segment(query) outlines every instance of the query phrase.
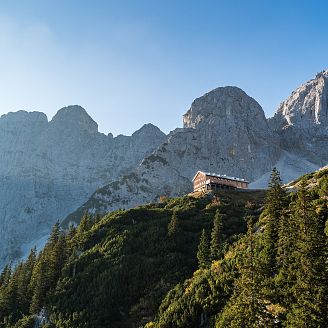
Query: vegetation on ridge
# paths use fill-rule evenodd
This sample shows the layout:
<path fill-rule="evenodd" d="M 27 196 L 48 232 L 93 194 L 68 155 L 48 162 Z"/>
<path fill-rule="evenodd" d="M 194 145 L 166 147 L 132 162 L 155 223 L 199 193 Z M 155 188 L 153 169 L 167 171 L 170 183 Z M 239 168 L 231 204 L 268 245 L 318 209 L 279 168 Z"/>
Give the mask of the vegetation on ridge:
<path fill-rule="evenodd" d="M 287 193 L 281 186 L 279 172 L 273 171 L 270 187 L 264 198 L 264 192 L 254 191 L 243 192 L 228 191 L 196 197 L 188 196 L 172 199 L 164 199 L 158 204 L 151 204 L 125 211 L 115 211 L 103 217 L 95 217 L 85 214 L 79 226 L 63 233 L 57 223 L 54 228 L 47 244 L 39 255 L 33 249 L 28 259 L 14 268 L 7 266 L 0 276 L 0 327 L 33 327 L 36 321 L 39 327 L 157 327 L 324 327 L 328 319 L 327 249 L 328 187 L 328 170 L 323 170 L 300 179 L 297 192 Z"/>

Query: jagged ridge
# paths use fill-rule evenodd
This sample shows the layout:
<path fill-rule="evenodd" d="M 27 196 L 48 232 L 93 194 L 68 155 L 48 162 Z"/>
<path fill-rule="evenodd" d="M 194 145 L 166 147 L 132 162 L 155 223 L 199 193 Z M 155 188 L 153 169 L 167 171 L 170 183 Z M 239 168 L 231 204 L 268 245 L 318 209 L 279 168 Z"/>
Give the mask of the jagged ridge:
<path fill-rule="evenodd" d="M 155 200 L 161 195 L 180 195 L 191 190 L 191 179 L 197 170 L 213 171 L 246 178 L 253 182 L 251 186 L 257 188 L 265 188 L 272 168 L 276 165 L 282 172 L 282 177 L 286 183 L 302 174 L 318 169 L 328 162 L 327 132 L 328 92 L 326 87 L 328 71 L 324 71 L 295 91 L 279 108 L 274 118 L 266 119 L 262 108 L 256 101 L 239 88 L 230 86 L 217 88 L 196 99 L 183 117 L 184 128 L 174 130 L 160 147 L 142 161 L 128 180 L 124 178 L 110 184 L 95 192 L 91 198 L 78 211 L 67 218 L 66 222 L 73 218 L 75 220 L 87 209 L 93 212 L 105 212 L 119 208 L 128 208 L 143 203 Z"/>

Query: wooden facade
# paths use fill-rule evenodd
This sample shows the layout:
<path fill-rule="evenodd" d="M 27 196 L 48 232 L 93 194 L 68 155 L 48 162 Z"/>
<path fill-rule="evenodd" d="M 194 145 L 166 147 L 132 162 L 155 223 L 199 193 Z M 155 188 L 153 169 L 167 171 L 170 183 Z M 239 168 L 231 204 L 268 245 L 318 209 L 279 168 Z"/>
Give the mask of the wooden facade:
<path fill-rule="evenodd" d="M 227 175 L 221 175 L 213 173 L 207 173 L 202 171 L 198 171 L 194 177 L 192 181 L 193 181 L 194 191 L 209 190 L 233 189 L 247 189 L 249 183 L 247 180 L 239 178 L 226 176 Z"/>

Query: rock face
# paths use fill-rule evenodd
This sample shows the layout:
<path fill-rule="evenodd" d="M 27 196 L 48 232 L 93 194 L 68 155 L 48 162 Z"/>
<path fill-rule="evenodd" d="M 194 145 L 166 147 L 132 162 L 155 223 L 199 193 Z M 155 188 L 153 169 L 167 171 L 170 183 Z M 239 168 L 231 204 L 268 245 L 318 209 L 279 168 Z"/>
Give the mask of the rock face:
<path fill-rule="evenodd" d="M 303 157 L 319 166 L 326 165 L 328 158 L 328 70 L 317 74 L 315 78 L 304 84 L 295 90 L 288 99 L 281 104 L 277 112 L 273 118 L 269 120 L 270 127 L 280 136 L 282 148 L 299 156 Z"/>
<path fill-rule="evenodd" d="M 98 132 L 98 126 L 81 106 L 70 106 L 60 109 L 49 123 L 46 115 L 38 112 L 29 113 L 24 111 L 3 115 L 0 119 L 0 265 L 21 255 L 21 246 L 48 233 L 51 227 L 57 220 L 61 220 L 85 202 L 96 189 L 118 178 L 132 169 L 147 155 L 163 142 L 165 134 L 151 124 L 146 125 L 129 137 L 121 136 L 114 138 L 111 134 L 107 136 Z"/>
<path fill-rule="evenodd" d="M 302 85 L 294 91 L 288 99 L 281 104 L 273 120 L 276 129 L 285 129 L 292 126 L 300 130 L 302 130 L 316 134 L 320 133 L 328 133 L 328 70 L 317 74 L 315 78 Z"/>
<path fill-rule="evenodd" d="M 88 201 L 77 211 L 68 216 L 64 222 L 67 226 L 70 222 L 77 222 L 85 209 L 94 212 L 104 212 L 119 208 L 125 208 L 156 200 L 161 195 L 173 196 L 191 191 L 191 179 L 197 170 L 212 171 L 245 178 L 251 181 L 251 187 L 260 188 L 266 187 L 271 171 L 274 166 L 281 170 L 282 178 L 287 182 L 328 163 L 328 90 L 327 85 L 328 71 L 324 71 L 300 87 L 281 105 L 273 118 L 267 120 L 260 105 L 239 88 L 233 87 L 218 88 L 195 100 L 183 118 L 184 128 L 174 130 L 161 145 L 150 155 L 146 157 L 130 175 L 111 183 L 96 191 Z"/>
<path fill-rule="evenodd" d="M 270 170 L 279 159 L 282 151 L 279 146 L 279 139 L 270 129 L 261 106 L 238 87 L 225 87 L 216 89 L 195 100 L 188 111 L 183 117 L 184 128 L 174 130 L 160 147 L 142 161 L 133 174 L 98 190 L 82 208 L 67 218 L 65 222 L 77 221 L 85 209 L 104 212 L 123 207 L 129 207 L 155 200 L 161 195 L 173 196 L 191 191 L 191 179 L 197 170 L 223 172 L 228 175 L 243 177 L 252 181 L 257 179 Z"/>
<path fill-rule="evenodd" d="M 313 79 L 297 89 L 279 108 L 275 116 L 267 120 L 260 105 L 243 91 L 236 87 L 218 88 L 196 99 L 183 117 L 183 128 L 176 129 L 166 136 L 157 128 L 149 124 L 144 126 L 130 137 L 105 135 L 98 132 L 97 125 L 80 106 L 63 107 L 49 123 L 43 113 L 12 112 L 0 118 L 0 254 L 6 254 L 2 261 L 18 256 L 19 246 L 48 233 L 51 225 L 58 219 L 62 219 L 69 213 L 62 225 L 67 226 L 72 222 L 78 222 L 86 209 L 92 212 L 105 212 L 120 208 L 126 208 L 157 200 L 160 195 L 172 196 L 186 193 L 192 190 L 191 179 L 197 170 L 210 171 L 249 179 L 254 187 L 265 187 L 272 168 L 277 166 L 286 182 L 328 163 L 328 92 L 327 85 L 328 71 L 319 74 Z"/>

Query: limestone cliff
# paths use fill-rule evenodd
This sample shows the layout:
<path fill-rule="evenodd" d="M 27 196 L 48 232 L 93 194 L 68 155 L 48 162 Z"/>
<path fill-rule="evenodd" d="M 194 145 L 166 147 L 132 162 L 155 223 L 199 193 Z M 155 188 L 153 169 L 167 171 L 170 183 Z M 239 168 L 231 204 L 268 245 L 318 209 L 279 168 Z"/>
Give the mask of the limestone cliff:
<path fill-rule="evenodd" d="M 281 156 L 281 150 L 279 146 L 279 140 L 269 127 L 262 108 L 256 101 L 239 88 L 230 86 L 216 89 L 195 100 L 183 118 L 184 128 L 174 130 L 161 145 L 150 155 L 144 158 L 133 173 L 116 182 L 110 184 L 97 191 L 84 206 L 67 218 L 66 223 L 77 220 L 84 210 L 99 211 L 103 212 L 124 207 L 130 207 L 147 202 L 157 200 L 160 195 L 166 195 L 170 196 L 182 194 L 191 191 L 191 179 L 197 170 L 203 170 L 223 173 L 229 175 L 243 177 L 253 181 L 271 169 Z"/>
<path fill-rule="evenodd" d="M 277 112 L 273 118 L 269 120 L 270 127 L 280 136 L 281 147 L 285 150 L 310 161 L 320 166 L 325 165 L 328 161 L 328 70 L 317 74 L 315 78 L 302 85 L 293 92 L 289 98 L 280 105 Z"/>
<path fill-rule="evenodd" d="M 21 246 L 48 233 L 54 223 L 62 219 L 84 203 L 96 189 L 118 178 L 132 169 L 148 154 L 152 152 L 165 139 L 165 134 L 153 125 L 146 125 L 131 136 L 119 136 L 114 139 L 111 134 L 107 136 L 98 132 L 98 126 L 81 106 L 70 106 L 60 110 L 49 123 L 45 114 L 36 112 L 29 113 L 24 111 L 3 115 L 0 119 L 0 265 L 21 255 Z"/>
<path fill-rule="evenodd" d="M 82 207 L 68 216 L 64 223 L 67 224 L 72 221 L 78 221 L 84 210 L 104 212 L 119 208 L 131 207 L 143 203 L 157 200 L 160 195 L 177 195 L 191 191 L 191 179 L 197 170 L 211 171 L 246 178 L 252 182 L 250 187 L 259 188 L 266 187 L 272 167 L 276 166 L 280 169 L 283 179 L 287 182 L 328 163 L 328 90 L 327 85 L 328 71 L 324 71 L 308 82 L 296 89 L 288 99 L 282 103 L 274 117 L 267 120 L 260 105 L 243 91 L 236 87 L 228 87 L 218 88 L 196 99 L 183 117 L 183 128 L 177 129 L 170 133 L 166 140 L 150 155 L 144 158 L 132 173 L 99 189 Z"/>
<path fill-rule="evenodd" d="M 29 113 L 22 111 L 5 115 L 0 118 L 0 255 L 0 263 L 18 257 L 21 245 L 48 234 L 52 223 L 67 216 L 63 223 L 66 227 L 70 222 L 78 222 L 85 210 L 92 212 L 104 212 L 120 208 L 126 208 L 156 200 L 162 195 L 175 196 L 191 191 L 191 179 L 197 170 L 210 171 L 245 178 L 251 181 L 251 187 L 266 187 L 272 166 L 277 166 L 286 182 L 328 163 L 328 70 L 318 74 L 315 78 L 296 89 L 288 99 L 282 103 L 274 117 L 266 120 L 262 107 L 241 89 L 229 86 L 215 89 L 196 99 L 183 117 L 183 128 L 174 129 L 167 137 L 156 127 L 150 124 L 145 125 L 130 137 L 99 134 L 97 125 L 81 106 L 71 106 L 61 109 L 49 123 L 45 114 L 35 112 Z"/>

